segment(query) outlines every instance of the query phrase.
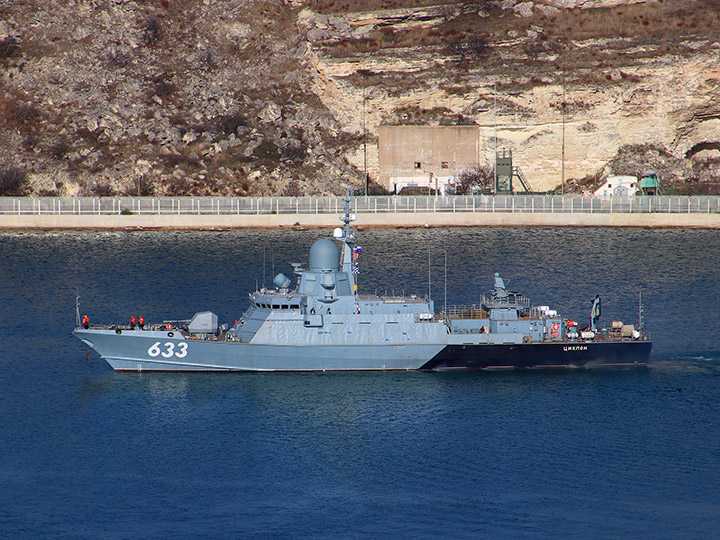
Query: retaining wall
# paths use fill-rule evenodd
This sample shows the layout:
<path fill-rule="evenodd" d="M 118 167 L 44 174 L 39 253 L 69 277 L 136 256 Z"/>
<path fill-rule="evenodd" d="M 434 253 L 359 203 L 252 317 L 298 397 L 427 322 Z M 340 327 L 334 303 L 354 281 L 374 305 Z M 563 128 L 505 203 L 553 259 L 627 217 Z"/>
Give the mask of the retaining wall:
<path fill-rule="evenodd" d="M 426 212 L 368 213 L 358 212 L 356 226 L 362 227 L 487 226 L 528 226 L 652 227 L 701 228 L 720 228 L 720 214 L 616 213 L 535 213 L 513 212 L 476 213 Z M 0 216 L 0 229 L 121 229 L 211 229 L 300 227 L 336 227 L 342 225 L 337 215 L 328 214 L 190 215 L 61 215 L 52 214 L 32 215 L 18 215 L 6 214 Z"/>

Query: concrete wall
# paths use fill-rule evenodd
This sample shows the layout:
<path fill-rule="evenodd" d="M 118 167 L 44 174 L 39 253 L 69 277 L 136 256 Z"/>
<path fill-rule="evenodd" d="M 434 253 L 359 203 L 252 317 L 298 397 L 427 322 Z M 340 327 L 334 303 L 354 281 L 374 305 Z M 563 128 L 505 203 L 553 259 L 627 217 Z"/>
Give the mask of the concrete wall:
<path fill-rule="evenodd" d="M 393 179 L 401 179 L 406 182 L 410 179 L 416 179 L 419 185 L 427 186 L 431 174 L 439 178 L 456 177 L 461 171 L 478 165 L 480 156 L 479 126 L 379 126 L 379 150 L 380 184 L 393 191 Z"/>
<path fill-rule="evenodd" d="M 356 224 L 360 227 L 516 226 L 536 227 L 541 226 L 639 227 L 720 228 L 720 214 L 707 214 L 595 213 L 537 213 L 505 212 L 490 213 L 482 212 L 470 212 L 364 213 L 360 212 Z M 274 214 L 270 215 L 97 215 L 0 215 L 0 229 L 158 229 L 217 229 L 291 227 L 338 227 L 340 223 L 337 216 L 332 214 Z"/>

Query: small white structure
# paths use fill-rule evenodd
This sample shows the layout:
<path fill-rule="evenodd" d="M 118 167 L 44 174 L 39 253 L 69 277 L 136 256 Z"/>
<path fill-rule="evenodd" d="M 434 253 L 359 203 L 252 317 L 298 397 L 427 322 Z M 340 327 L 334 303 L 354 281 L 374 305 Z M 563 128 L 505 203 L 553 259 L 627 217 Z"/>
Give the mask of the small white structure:
<path fill-rule="evenodd" d="M 632 197 L 640 192 L 640 184 L 636 176 L 609 176 L 606 180 L 594 193 L 594 197 L 607 197 L 611 196 L 622 197 Z"/>
<path fill-rule="evenodd" d="M 424 176 L 406 177 L 393 177 L 391 180 L 393 193 L 399 193 L 405 187 L 426 188 L 430 188 L 434 191 L 436 195 L 448 195 L 455 187 L 453 176 L 445 176 L 423 175 Z"/>

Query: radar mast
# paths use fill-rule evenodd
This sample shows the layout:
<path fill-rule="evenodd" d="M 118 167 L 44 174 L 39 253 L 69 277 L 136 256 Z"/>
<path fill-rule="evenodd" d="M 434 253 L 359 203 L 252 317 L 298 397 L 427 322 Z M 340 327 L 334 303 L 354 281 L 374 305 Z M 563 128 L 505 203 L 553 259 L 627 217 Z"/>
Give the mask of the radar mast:
<path fill-rule="evenodd" d="M 343 228 L 336 228 L 333 235 L 336 240 L 343 242 L 343 248 L 342 271 L 346 273 L 348 277 L 349 283 L 354 295 L 357 295 L 357 287 L 354 273 L 353 272 L 353 251 L 355 244 L 355 240 L 352 229 L 351 223 L 357 219 L 356 215 L 351 213 L 351 205 L 352 199 L 349 184 L 346 189 L 345 204 L 345 214 L 339 218 L 344 224 Z"/>

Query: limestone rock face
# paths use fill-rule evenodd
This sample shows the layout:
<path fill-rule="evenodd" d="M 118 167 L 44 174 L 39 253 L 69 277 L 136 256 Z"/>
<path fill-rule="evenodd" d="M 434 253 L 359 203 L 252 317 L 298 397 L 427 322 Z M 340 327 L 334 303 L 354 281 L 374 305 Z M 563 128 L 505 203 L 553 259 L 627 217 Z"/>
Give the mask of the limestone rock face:
<path fill-rule="evenodd" d="M 468 45 L 450 45 L 455 55 L 436 56 L 423 47 L 402 47 L 377 53 L 346 55 L 316 54 L 318 94 L 345 126 L 352 131 L 361 131 L 363 121 L 373 135 L 382 123 L 412 123 L 425 112 L 424 123 L 471 121 L 481 126 L 481 144 L 488 162 L 492 162 L 495 146 L 513 149 L 514 160 L 537 191 L 555 189 L 562 181 L 597 174 L 641 174 L 639 170 L 614 170 L 608 165 L 624 146 L 649 145 L 664 149 L 678 158 L 671 179 L 679 180 L 688 175 L 716 180 L 717 167 L 693 170 L 694 161 L 686 160 L 701 146 L 720 149 L 719 121 L 720 43 L 716 34 L 692 33 L 629 36 L 628 28 L 608 29 L 593 38 L 576 31 L 569 32 L 571 39 L 551 35 L 550 24 L 605 23 L 617 16 L 617 7 L 628 9 L 625 24 L 640 20 L 639 29 L 653 28 L 657 17 L 669 15 L 656 3 L 624 2 L 620 0 L 521 2 L 509 0 L 501 4 L 512 16 L 531 19 L 524 37 L 511 22 L 509 31 L 483 50 L 473 50 L 472 36 L 466 37 Z M 575 7 L 583 9 L 570 18 L 554 8 Z M 683 26 L 682 13 L 671 24 Z M 365 119 L 357 114 L 365 100 Z M 375 161 L 371 162 L 371 174 L 378 174 Z M 350 160 L 359 166 L 360 152 Z M 492 16 L 503 21 L 503 14 L 494 12 Z"/>
<path fill-rule="evenodd" d="M 22 168 L 32 179 L 27 191 L 36 194 L 181 194 L 280 195 L 342 193 L 348 181 L 364 186 L 366 165 L 370 178 L 378 179 L 378 131 L 382 124 L 479 124 L 482 156 L 491 163 L 495 146 L 512 148 L 515 161 L 536 190 L 554 189 L 560 182 L 604 173 L 637 174 L 631 167 L 661 167 L 672 178 L 717 179 L 720 153 L 720 21 L 714 0 L 545 0 L 478 3 L 453 2 L 417 7 L 415 2 L 367 2 L 367 10 L 348 12 L 335 3 L 267 0 L 208 2 L 122 0 L 110 2 L 0 2 L 0 165 Z M 650 148 L 633 162 L 617 158 L 634 147 Z"/>

